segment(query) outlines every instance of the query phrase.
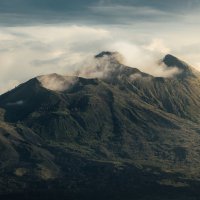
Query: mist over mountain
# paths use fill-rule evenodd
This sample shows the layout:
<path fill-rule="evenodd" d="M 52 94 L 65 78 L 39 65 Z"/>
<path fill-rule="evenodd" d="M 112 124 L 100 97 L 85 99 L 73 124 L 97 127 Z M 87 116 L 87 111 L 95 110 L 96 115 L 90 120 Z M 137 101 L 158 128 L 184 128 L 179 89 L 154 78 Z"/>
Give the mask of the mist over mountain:
<path fill-rule="evenodd" d="M 56 199 L 60 198 L 75 199 L 174 199 L 198 199 L 200 174 L 199 166 L 200 162 L 200 125 L 200 74 L 193 67 L 181 60 L 169 54 L 160 60 L 159 65 L 174 73 L 167 77 L 156 77 L 129 66 L 123 64 L 123 57 L 117 52 L 104 51 L 94 57 L 95 64 L 91 67 L 86 67 L 70 76 L 55 74 L 48 74 L 33 78 L 8 92 L 0 96 L 0 193 L 1 199 Z"/>

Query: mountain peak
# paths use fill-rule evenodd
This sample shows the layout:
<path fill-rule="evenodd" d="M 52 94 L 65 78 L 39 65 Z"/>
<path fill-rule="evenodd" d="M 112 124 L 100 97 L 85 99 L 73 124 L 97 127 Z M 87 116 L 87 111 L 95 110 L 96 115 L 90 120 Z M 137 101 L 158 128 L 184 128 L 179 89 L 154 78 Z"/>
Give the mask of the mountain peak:
<path fill-rule="evenodd" d="M 96 55 L 95 58 L 101 58 L 105 56 L 112 56 L 116 54 L 117 54 L 117 52 L 103 51 L 102 52 Z"/>
<path fill-rule="evenodd" d="M 95 58 L 98 59 L 107 59 L 105 60 L 113 63 L 117 63 L 119 64 L 123 63 L 124 58 L 123 57 L 119 52 L 118 52 L 102 51 L 102 52 L 96 55 Z"/>
<path fill-rule="evenodd" d="M 181 69 L 181 73 L 178 76 L 184 77 L 189 76 L 194 76 L 194 73 L 192 72 L 196 71 L 195 69 L 190 66 L 190 65 L 176 57 L 170 54 L 168 54 L 164 57 L 163 62 L 167 67 L 177 67 L 180 71 Z"/>
<path fill-rule="evenodd" d="M 190 68 L 188 64 L 174 56 L 170 54 L 168 54 L 164 57 L 163 62 L 169 67 L 178 67 L 180 69 L 184 70 L 188 70 Z"/>

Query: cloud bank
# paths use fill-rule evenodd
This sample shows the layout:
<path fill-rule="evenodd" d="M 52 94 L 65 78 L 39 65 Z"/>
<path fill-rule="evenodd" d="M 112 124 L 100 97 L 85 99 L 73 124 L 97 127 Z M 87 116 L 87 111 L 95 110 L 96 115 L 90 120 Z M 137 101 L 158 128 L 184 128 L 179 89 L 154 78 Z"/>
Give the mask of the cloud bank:
<path fill-rule="evenodd" d="M 5 27 L 1 29 L 0 34 L 0 86 L 0 94 L 31 78 L 37 76 L 51 73 L 66 74 L 72 74 L 76 71 L 86 68 L 92 68 L 95 64 L 93 59 L 94 55 L 99 53 L 104 50 L 111 51 L 116 51 L 122 54 L 124 58 L 123 64 L 139 69 L 154 76 L 169 77 L 178 72 L 176 68 L 169 69 L 159 64 L 159 60 L 163 58 L 165 54 L 174 52 L 183 57 L 187 58 L 188 52 L 174 47 L 174 42 L 168 43 L 162 38 L 145 37 L 144 39 L 138 36 L 140 32 L 136 32 L 133 36 L 130 28 L 124 30 L 113 27 L 104 27 L 84 26 L 72 25 L 54 26 L 15 27 Z M 198 63 L 198 58 L 192 60 L 192 61 Z M 194 59 L 194 55 L 190 57 Z"/>

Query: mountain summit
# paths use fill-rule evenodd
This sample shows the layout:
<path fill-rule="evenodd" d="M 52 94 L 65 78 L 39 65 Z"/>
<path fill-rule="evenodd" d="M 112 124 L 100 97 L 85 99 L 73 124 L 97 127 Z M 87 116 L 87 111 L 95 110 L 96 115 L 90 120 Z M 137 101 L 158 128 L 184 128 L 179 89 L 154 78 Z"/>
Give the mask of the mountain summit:
<path fill-rule="evenodd" d="M 105 56 L 112 56 L 119 53 L 116 52 L 104 51 L 100 53 L 95 56 L 95 58 L 101 58 Z"/>
<path fill-rule="evenodd" d="M 95 56 L 96 59 L 104 59 L 110 62 L 114 63 L 119 64 L 123 63 L 124 58 L 123 57 L 119 52 L 112 52 L 108 51 L 104 51 L 100 53 Z"/>
<path fill-rule="evenodd" d="M 163 61 L 167 66 L 171 67 L 175 66 L 183 70 L 189 70 L 190 66 L 188 64 L 174 56 L 169 54 L 168 54 L 164 57 Z"/>
<path fill-rule="evenodd" d="M 163 62 L 166 66 L 171 67 L 176 67 L 181 70 L 181 77 L 191 76 L 195 76 L 196 75 L 192 72 L 196 71 L 195 73 L 199 74 L 198 73 L 198 71 L 197 71 L 188 64 L 185 62 L 172 55 L 169 54 L 165 56 L 163 60 Z"/>

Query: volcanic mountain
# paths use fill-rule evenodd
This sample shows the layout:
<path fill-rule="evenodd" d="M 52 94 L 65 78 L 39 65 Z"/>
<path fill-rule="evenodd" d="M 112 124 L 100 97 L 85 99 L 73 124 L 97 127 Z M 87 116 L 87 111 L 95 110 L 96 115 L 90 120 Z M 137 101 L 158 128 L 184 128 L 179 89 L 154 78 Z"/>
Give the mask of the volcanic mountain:
<path fill-rule="evenodd" d="M 161 64 L 169 68 L 175 67 L 179 69 L 179 73 L 169 78 L 155 77 L 140 71 L 136 68 L 129 67 L 121 64 L 119 54 L 115 52 L 103 52 L 94 57 L 101 63 L 95 69 L 104 73 L 98 78 L 71 77 L 54 74 L 46 75 L 34 78 L 20 85 L 14 89 L 0 96 L 0 191 L 2 198 L 13 199 L 52 199 L 60 198 L 79 199 L 189 199 L 197 199 L 200 175 L 200 92 L 200 73 L 186 63 L 171 55 L 166 55 Z M 106 65 L 102 65 L 102 59 L 106 61 Z"/>

